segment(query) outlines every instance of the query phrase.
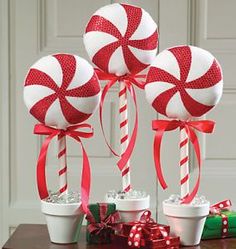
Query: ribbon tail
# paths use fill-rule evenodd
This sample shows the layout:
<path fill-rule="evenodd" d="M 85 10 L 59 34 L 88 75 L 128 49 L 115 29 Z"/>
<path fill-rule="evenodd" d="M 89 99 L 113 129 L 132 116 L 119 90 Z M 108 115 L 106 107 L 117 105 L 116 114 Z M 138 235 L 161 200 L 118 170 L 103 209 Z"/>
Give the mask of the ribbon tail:
<path fill-rule="evenodd" d="M 58 135 L 56 134 L 58 133 L 54 133 L 50 135 L 49 135 L 45 140 L 40 151 L 37 164 L 37 181 L 38 191 L 41 199 L 43 199 L 47 198 L 49 194 L 48 193 L 46 178 L 46 171 L 45 173 L 46 163 L 47 153 L 49 145 L 54 136 Z"/>
<path fill-rule="evenodd" d="M 125 151 L 121 156 L 121 158 L 118 162 L 117 164 L 120 170 L 122 171 L 126 165 L 129 160 L 134 149 L 135 144 L 137 136 L 138 126 L 138 117 L 137 104 L 136 95 L 134 89 L 132 85 L 129 86 L 131 87 L 127 87 L 133 100 L 135 107 L 135 116 L 134 129 L 133 129 L 131 137 L 128 145 Z"/>
<path fill-rule="evenodd" d="M 182 202 L 183 204 L 187 204 L 191 202 L 193 200 L 197 193 L 199 188 L 200 183 L 201 169 L 201 155 L 199 142 L 196 134 L 192 128 L 188 127 L 185 126 L 186 131 L 190 140 L 193 145 L 195 153 L 197 158 L 198 164 L 198 176 L 197 181 L 192 191 Z"/>
<path fill-rule="evenodd" d="M 90 210 L 88 208 L 89 198 L 90 194 L 90 190 L 91 176 L 90 165 L 88 157 L 80 138 L 73 134 L 69 133 L 68 135 L 80 143 L 82 150 L 83 165 L 82 167 L 81 186 L 81 200 L 82 204 L 80 208 L 80 211 L 86 214 L 90 214 Z"/>
<path fill-rule="evenodd" d="M 166 189 L 167 187 L 167 185 L 163 175 L 162 168 L 160 160 L 160 152 L 162 139 L 164 132 L 164 130 L 157 130 L 155 134 L 153 150 L 155 166 L 156 170 L 157 177 L 163 189 Z"/>
<path fill-rule="evenodd" d="M 81 188 L 81 192 L 82 208 L 84 212 L 84 213 L 88 213 L 88 207 L 90 191 L 91 176 L 90 165 L 88 157 L 86 152 L 84 148 L 82 142 L 81 144 L 83 155 L 83 167 L 82 171 Z"/>
<path fill-rule="evenodd" d="M 105 141 L 107 145 L 113 154 L 114 155 L 118 157 L 119 156 L 113 149 L 108 141 L 106 136 L 105 133 L 103 122 L 103 107 L 105 98 L 110 88 L 115 84 L 117 80 L 115 79 L 111 80 L 107 85 L 106 84 L 102 92 L 101 99 L 99 107 L 99 115 L 100 123 L 103 135 L 105 139 Z"/>

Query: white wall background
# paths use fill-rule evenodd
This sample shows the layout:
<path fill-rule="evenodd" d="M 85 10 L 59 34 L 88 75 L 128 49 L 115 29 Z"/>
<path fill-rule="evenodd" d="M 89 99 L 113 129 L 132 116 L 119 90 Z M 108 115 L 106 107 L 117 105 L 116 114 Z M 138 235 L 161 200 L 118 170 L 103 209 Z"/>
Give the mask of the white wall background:
<path fill-rule="evenodd" d="M 28 68 L 35 60 L 47 54 L 58 52 L 68 52 L 87 57 L 83 46 L 82 37 L 85 25 L 93 12 L 98 8 L 111 2 L 107 0 L 94 1 L 70 0 L 65 1 L 61 0 L 0 0 L 0 106 L 1 110 L 0 125 L 0 246 L 5 241 L 19 223 L 45 223 L 40 211 L 40 204 L 36 188 L 35 175 L 36 160 L 42 139 L 32 134 L 33 127 L 35 122 L 27 112 L 22 99 L 23 80 Z M 236 138 L 236 86 L 234 74 L 236 61 L 236 18 L 235 14 L 236 0 L 226 0 L 135 0 L 126 2 L 144 7 L 159 24 L 160 40 L 160 51 L 167 47 L 179 44 L 193 44 L 204 48 L 212 52 L 218 59 L 222 65 L 225 79 L 224 94 L 220 105 L 205 118 L 216 120 L 217 128 L 213 135 L 203 136 L 199 134 L 202 143 L 203 163 L 203 170 L 201 186 L 201 190 L 212 202 L 226 198 L 231 198 L 232 202 L 236 201 L 236 195 L 233 189 L 236 176 L 235 164 L 236 158 L 235 142 Z M 179 180 L 178 169 L 178 132 L 165 135 L 162 153 L 163 163 L 170 187 L 166 192 L 156 187 L 152 150 L 153 133 L 151 129 L 151 121 L 157 114 L 147 105 L 143 93 L 138 92 L 139 97 L 140 127 L 136 148 L 132 161 L 132 175 L 134 187 L 138 189 L 143 188 L 152 196 L 151 208 L 154 214 L 161 209 L 161 201 L 171 193 L 175 192 Z M 109 189 L 118 189 L 120 185 L 119 173 L 115 166 L 115 161 L 104 144 L 96 114 L 89 122 L 95 127 L 96 137 L 85 142 L 91 161 L 93 176 L 92 196 L 91 201 L 101 201 L 105 192 Z M 108 135 L 112 142 L 117 143 L 119 132 L 114 122 L 117 112 L 117 94 L 118 88 L 114 87 L 108 97 L 105 114 Z M 79 178 L 78 166 L 81 160 L 77 145 L 70 143 L 69 148 L 70 152 L 68 162 L 71 187 L 77 187 Z M 48 164 L 48 173 L 52 188 L 56 184 L 55 173 L 56 163 L 54 146 L 51 146 L 51 157 Z M 159 211 L 160 220 L 164 219 Z"/>

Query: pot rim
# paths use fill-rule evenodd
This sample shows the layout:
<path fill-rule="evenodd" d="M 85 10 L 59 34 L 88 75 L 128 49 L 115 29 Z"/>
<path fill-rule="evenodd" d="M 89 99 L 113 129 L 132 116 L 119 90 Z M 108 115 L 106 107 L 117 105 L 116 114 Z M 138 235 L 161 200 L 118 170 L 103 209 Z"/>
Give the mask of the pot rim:
<path fill-rule="evenodd" d="M 44 200 L 41 200 L 41 210 L 45 215 L 60 216 L 72 216 L 82 214 L 80 210 L 81 202 L 69 203 L 54 203 L 48 202 Z"/>
<path fill-rule="evenodd" d="M 162 204 L 163 204 L 163 213 L 168 216 L 180 217 L 184 218 L 202 217 L 206 216 L 209 214 L 210 206 L 210 202 L 208 201 L 205 202 L 207 203 L 198 204 L 200 205 L 183 204 L 167 203 L 165 199 Z"/>
<path fill-rule="evenodd" d="M 147 197 L 138 198 L 134 199 L 134 198 L 119 199 L 115 199 L 111 197 L 107 197 L 107 195 L 106 194 L 105 200 L 106 202 L 111 203 L 115 203 L 116 205 L 117 210 L 122 211 L 138 211 L 148 209 L 150 206 L 150 195 L 145 196 Z"/>

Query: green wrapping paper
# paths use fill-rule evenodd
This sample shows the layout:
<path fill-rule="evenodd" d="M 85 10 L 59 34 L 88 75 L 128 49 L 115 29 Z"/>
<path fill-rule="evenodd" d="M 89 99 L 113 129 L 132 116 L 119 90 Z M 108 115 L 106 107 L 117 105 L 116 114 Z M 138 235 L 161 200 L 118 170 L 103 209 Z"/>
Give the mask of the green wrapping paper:
<path fill-rule="evenodd" d="M 102 229 L 98 234 L 97 232 L 93 232 L 91 233 L 88 228 L 88 225 L 91 224 L 88 220 L 87 224 L 86 239 L 89 244 L 104 244 L 111 243 L 111 236 L 114 232 L 115 231 L 111 228 L 109 227 Z M 100 215 L 101 210 L 100 205 L 106 205 L 106 212 L 105 217 L 107 217 L 110 215 L 115 213 L 116 211 L 116 205 L 113 203 L 105 203 L 107 204 L 101 203 L 103 204 L 99 203 L 95 204 L 90 204 L 88 207 L 96 223 L 102 223 Z"/>
<path fill-rule="evenodd" d="M 205 223 L 203 232 L 202 237 L 203 241 L 205 239 L 211 239 L 222 238 L 222 217 L 219 215 L 209 215 L 207 218 Z M 228 217 L 228 233 L 227 237 L 236 237 L 236 212 L 234 211 L 222 211 L 220 212 Z"/>

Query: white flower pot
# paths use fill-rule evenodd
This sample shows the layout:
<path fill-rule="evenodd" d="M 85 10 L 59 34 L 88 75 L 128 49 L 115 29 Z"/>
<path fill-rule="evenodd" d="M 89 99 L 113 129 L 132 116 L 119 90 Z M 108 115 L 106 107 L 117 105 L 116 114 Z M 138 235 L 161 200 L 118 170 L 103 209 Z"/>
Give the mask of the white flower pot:
<path fill-rule="evenodd" d="M 116 204 L 116 208 L 119 212 L 121 217 L 121 221 L 124 222 L 130 222 L 139 221 L 142 214 L 143 214 L 144 210 L 149 209 L 150 205 L 150 197 L 148 194 L 148 196 L 141 198 L 133 199 L 135 198 L 129 199 L 125 198 L 125 199 L 118 199 L 111 198 L 106 196 L 105 201 L 109 203 L 114 203 Z"/>
<path fill-rule="evenodd" d="M 84 215 L 80 212 L 79 208 L 82 202 L 76 203 L 70 203 L 66 204 L 56 203 L 47 202 L 41 199 L 41 210 L 45 215 L 48 229 L 51 242 L 60 244 L 77 243 Z"/>
<path fill-rule="evenodd" d="M 185 246 L 191 246 L 198 245 L 200 242 L 203 229 L 206 218 L 209 213 L 210 202 L 207 202 L 199 205 L 183 204 L 168 203 L 164 201 L 163 204 L 163 211 L 167 218 L 168 222 L 170 226 L 171 232 L 174 236 L 179 236 L 181 244 Z"/>

